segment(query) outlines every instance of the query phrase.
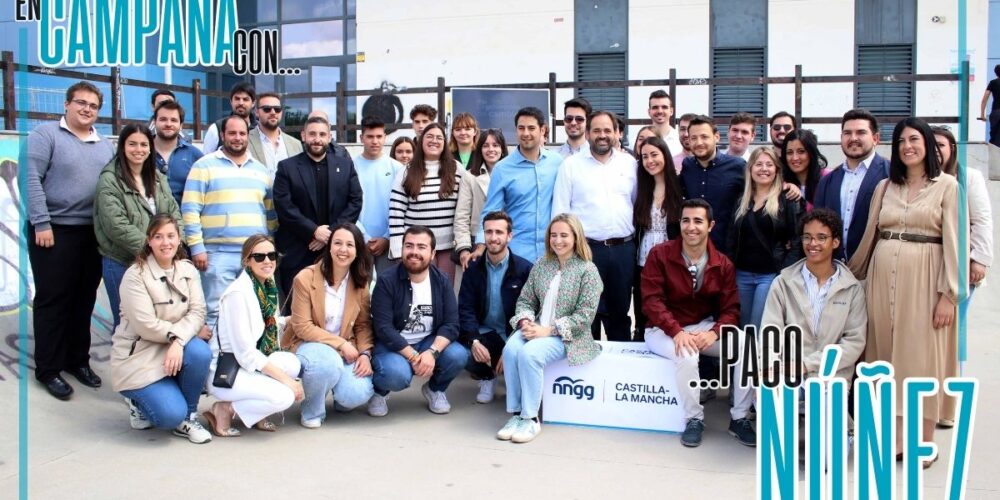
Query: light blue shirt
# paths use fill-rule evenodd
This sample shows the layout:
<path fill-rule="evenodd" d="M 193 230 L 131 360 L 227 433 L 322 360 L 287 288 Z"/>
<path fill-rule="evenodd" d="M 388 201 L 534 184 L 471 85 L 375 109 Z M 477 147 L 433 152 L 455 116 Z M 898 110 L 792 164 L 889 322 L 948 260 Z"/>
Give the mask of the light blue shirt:
<path fill-rule="evenodd" d="M 845 162 L 841 167 L 844 171 L 844 176 L 840 191 L 841 213 L 843 224 L 843 232 L 842 247 L 846 248 L 848 233 L 849 228 L 852 220 L 856 202 L 861 186 L 875 155 L 875 150 L 873 149 L 872 153 L 860 162 L 858 166 L 854 170 L 850 170 Z"/>
<path fill-rule="evenodd" d="M 362 155 L 358 155 L 353 159 L 363 194 L 363 204 L 359 219 L 359 225 L 365 236 L 366 241 L 376 237 L 389 239 L 389 201 L 394 180 L 399 171 L 404 168 L 400 163 L 387 155 L 382 155 L 378 160 L 368 160 Z"/>
<path fill-rule="evenodd" d="M 488 282 L 487 298 L 489 306 L 483 322 L 483 326 L 496 332 L 506 340 L 506 321 L 504 317 L 504 313 L 502 301 L 501 290 L 503 279 L 509 267 L 510 252 L 509 249 L 499 264 L 494 265 L 486 254 L 480 258 L 486 259 L 486 266 Z"/>
<path fill-rule="evenodd" d="M 544 253 L 547 227 L 552 217 L 553 190 L 562 159 L 559 153 L 542 148 L 537 162 L 528 161 L 521 153 L 519 147 L 495 165 L 491 177 L 489 189 L 482 213 L 482 217 L 493 211 L 503 210 L 513 219 L 513 237 L 509 247 L 511 251 L 531 262 L 536 262 Z M 483 232 L 481 228 L 475 241 L 484 241 Z"/>
<path fill-rule="evenodd" d="M 804 281 L 808 299 L 811 306 L 812 316 L 810 325 L 812 334 L 815 335 L 819 332 L 820 319 L 832 286 L 839 279 L 841 272 L 841 268 L 835 264 L 834 267 L 835 271 L 827 281 L 822 285 L 819 284 L 818 279 L 804 264 L 801 269 L 801 274 Z"/>

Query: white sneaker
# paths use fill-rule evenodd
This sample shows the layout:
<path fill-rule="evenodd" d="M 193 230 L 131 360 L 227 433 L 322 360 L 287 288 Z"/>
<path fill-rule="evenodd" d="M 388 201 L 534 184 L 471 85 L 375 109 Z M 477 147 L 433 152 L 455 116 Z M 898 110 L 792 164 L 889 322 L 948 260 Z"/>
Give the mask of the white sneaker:
<path fill-rule="evenodd" d="M 129 409 L 129 419 L 131 428 L 137 430 L 143 430 L 151 428 L 152 424 L 144 416 L 141 411 L 130 398 L 125 398 L 125 400 Z"/>
<path fill-rule="evenodd" d="M 300 422 L 302 426 L 311 429 L 317 429 L 321 427 L 322 422 L 321 418 L 309 419 L 301 418 Z"/>
<path fill-rule="evenodd" d="M 541 431 L 541 427 L 539 422 L 532 419 L 524 419 L 522 418 L 520 423 L 511 438 L 512 442 L 517 443 L 526 443 L 532 441 Z"/>
<path fill-rule="evenodd" d="M 427 401 L 429 410 L 433 413 L 438 414 L 446 414 L 450 412 L 450 404 L 444 392 L 440 391 L 433 391 L 429 389 L 428 383 L 425 383 L 421 388 L 421 392 Z"/>
<path fill-rule="evenodd" d="M 488 380 L 482 380 L 478 381 L 479 389 L 476 399 L 477 403 L 486 404 L 492 402 L 494 398 L 496 379 L 492 379 Z"/>
<path fill-rule="evenodd" d="M 386 416 L 388 412 L 387 401 L 387 396 L 383 396 L 376 393 L 369 400 L 367 404 L 367 411 L 370 416 L 375 417 L 381 417 Z"/>
<path fill-rule="evenodd" d="M 496 438 L 500 440 L 511 440 L 513 435 L 519 426 L 522 419 L 519 415 L 513 415 L 497 433 Z"/>
<path fill-rule="evenodd" d="M 204 428 L 196 418 L 196 414 L 191 414 L 188 419 L 182 422 L 173 430 L 173 434 L 181 437 L 185 437 L 191 442 L 197 444 L 205 443 L 211 441 L 212 437 L 209 431 Z"/>

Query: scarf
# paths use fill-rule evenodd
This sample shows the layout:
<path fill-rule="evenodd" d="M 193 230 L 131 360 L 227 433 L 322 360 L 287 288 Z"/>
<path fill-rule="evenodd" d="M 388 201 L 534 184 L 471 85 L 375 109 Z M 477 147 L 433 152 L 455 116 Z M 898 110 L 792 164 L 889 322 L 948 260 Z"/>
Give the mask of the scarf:
<path fill-rule="evenodd" d="M 261 283 L 247 267 L 245 271 L 250 277 L 262 316 L 265 325 L 263 334 L 257 342 L 257 349 L 266 355 L 281 350 L 279 344 L 277 323 L 275 317 L 278 307 L 278 291 L 274 279 L 270 278 Z"/>

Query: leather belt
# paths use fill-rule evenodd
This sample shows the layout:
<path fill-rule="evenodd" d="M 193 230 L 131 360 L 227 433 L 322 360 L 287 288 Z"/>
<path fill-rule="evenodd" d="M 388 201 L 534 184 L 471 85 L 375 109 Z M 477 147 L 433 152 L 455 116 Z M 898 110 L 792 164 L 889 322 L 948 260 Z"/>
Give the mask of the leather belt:
<path fill-rule="evenodd" d="M 615 246 L 623 244 L 629 242 L 633 240 L 633 236 L 630 236 L 622 238 L 613 238 L 605 240 L 596 240 L 587 238 L 587 242 L 592 245 Z"/>
<path fill-rule="evenodd" d="M 883 231 L 879 234 L 882 239 L 897 240 L 905 242 L 927 243 L 936 244 L 942 244 L 944 240 L 940 237 L 909 233 L 896 233 L 889 231 Z"/>

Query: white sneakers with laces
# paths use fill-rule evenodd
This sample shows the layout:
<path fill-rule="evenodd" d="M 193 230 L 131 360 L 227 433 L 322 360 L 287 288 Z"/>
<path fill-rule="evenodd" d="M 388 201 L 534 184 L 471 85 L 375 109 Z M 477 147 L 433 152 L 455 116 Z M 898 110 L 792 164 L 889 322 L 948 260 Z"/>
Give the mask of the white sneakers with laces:
<path fill-rule="evenodd" d="M 486 404 L 493 401 L 495 394 L 496 379 L 492 379 L 488 380 L 478 380 L 479 391 L 476 397 L 476 401 L 481 404 Z"/>
<path fill-rule="evenodd" d="M 187 438 L 191 442 L 197 444 L 202 444 L 211 441 L 212 437 L 209 431 L 204 428 L 197 419 L 197 413 L 192 413 L 188 418 L 180 423 L 173 431 L 174 435 Z"/>
<path fill-rule="evenodd" d="M 429 410 L 433 413 L 438 414 L 445 414 L 449 413 L 451 408 L 444 391 L 432 391 L 426 382 L 421 388 L 421 393 L 427 401 Z"/>

